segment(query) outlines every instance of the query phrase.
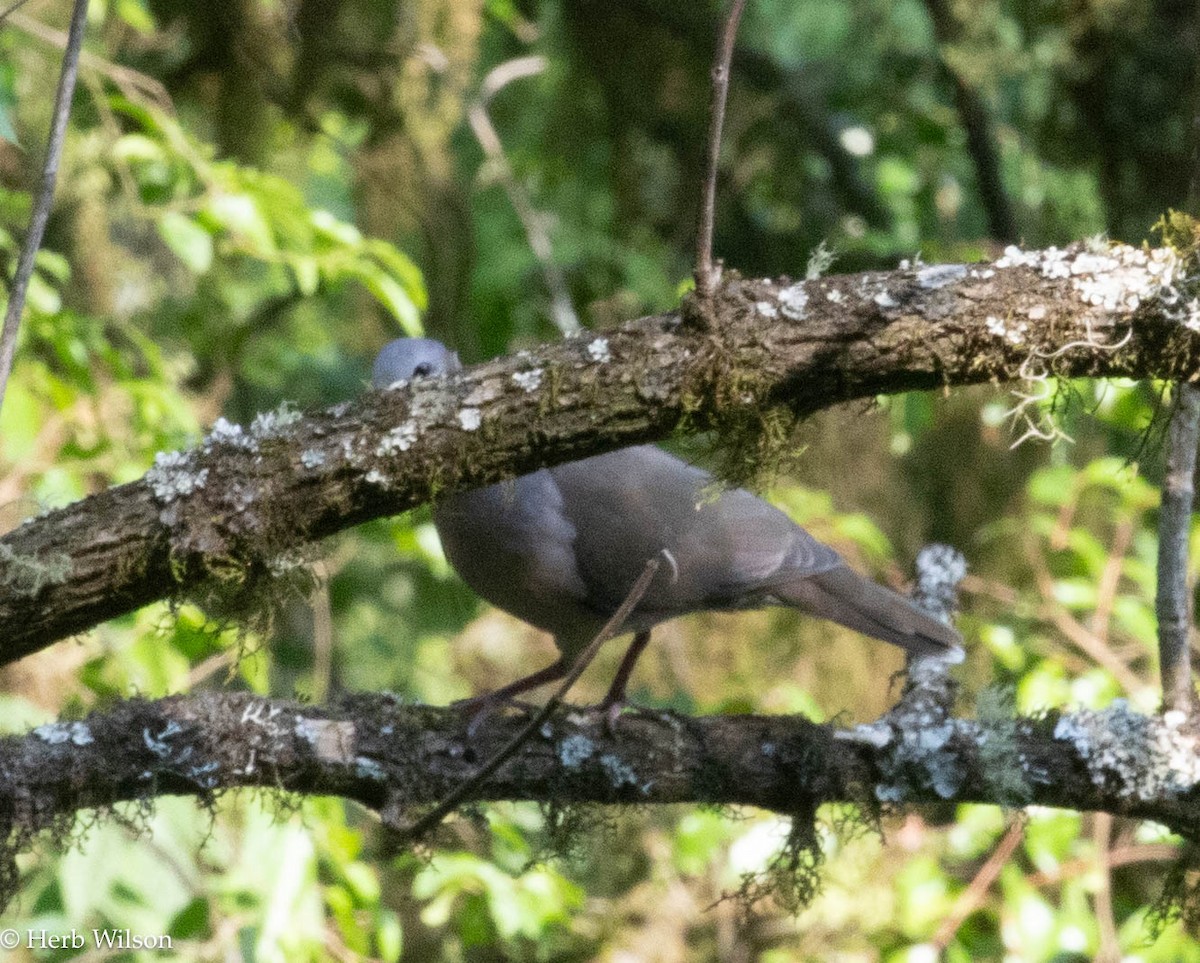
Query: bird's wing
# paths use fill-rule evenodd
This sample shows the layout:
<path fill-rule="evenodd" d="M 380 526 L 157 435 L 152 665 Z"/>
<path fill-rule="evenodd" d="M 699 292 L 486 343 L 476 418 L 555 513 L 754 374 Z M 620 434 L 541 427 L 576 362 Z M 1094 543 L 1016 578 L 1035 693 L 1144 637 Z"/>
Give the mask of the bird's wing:
<path fill-rule="evenodd" d="M 660 556 L 664 563 L 638 609 L 660 613 L 664 618 L 693 611 L 746 605 L 754 594 L 777 578 L 781 568 L 798 575 L 826 571 L 841 563 L 837 553 L 815 539 L 772 506 L 743 490 L 714 491 L 712 476 L 653 446 L 637 446 L 550 469 L 561 495 L 564 513 L 575 529 L 574 553 L 576 567 L 587 589 L 590 603 L 600 611 L 612 611 L 622 600 L 650 558 Z"/>
<path fill-rule="evenodd" d="M 535 625 L 557 635 L 581 621 L 591 622 L 592 614 L 583 615 L 589 590 L 579 575 L 575 558 L 575 527 L 565 514 L 559 488 L 545 470 L 493 485 L 451 496 L 436 504 L 434 518 L 446 555 L 465 582 L 489 602 Z"/>

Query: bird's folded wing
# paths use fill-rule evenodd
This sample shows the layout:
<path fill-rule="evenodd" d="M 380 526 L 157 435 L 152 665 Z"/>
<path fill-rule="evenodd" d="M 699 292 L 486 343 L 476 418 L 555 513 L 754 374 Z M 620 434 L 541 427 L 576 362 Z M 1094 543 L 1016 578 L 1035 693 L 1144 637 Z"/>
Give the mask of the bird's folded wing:
<path fill-rule="evenodd" d="M 791 522 L 782 512 L 744 490 L 716 490 L 712 476 L 653 446 L 639 446 L 550 469 L 561 495 L 564 513 L 575 529 L 574 551 L 576 568 L 588 591 L 590 603 L 600 610 L 610 610 L 620 603 L 650 558 L 661 557 L 663 565 L 639 607 L 639 611 L 661 613 L 663 617 L 714 608 L 731 608 L 754 603 L 754 593 L 777 578 L 779 571 L 821 573 L 841 563 L 837 553 Z"/>

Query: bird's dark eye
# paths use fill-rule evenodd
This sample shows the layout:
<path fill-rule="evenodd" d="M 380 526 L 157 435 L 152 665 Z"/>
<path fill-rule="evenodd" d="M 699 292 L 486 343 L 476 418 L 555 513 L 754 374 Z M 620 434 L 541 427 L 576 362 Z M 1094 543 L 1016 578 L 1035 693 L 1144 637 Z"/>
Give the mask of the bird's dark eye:
<path fill-rule="evenodd" d="M 433 365 L 427 362 L 423 362 L 414 368 L 414 376 L 427 377 L 433 373 Z"/>

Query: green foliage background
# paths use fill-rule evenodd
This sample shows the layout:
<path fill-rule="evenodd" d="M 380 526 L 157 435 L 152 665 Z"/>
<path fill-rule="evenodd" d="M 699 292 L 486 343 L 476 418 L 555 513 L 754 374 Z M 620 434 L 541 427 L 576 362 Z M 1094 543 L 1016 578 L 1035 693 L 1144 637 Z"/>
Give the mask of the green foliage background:
<path fill-rule="evenodd" d="M 552 337 L 550 273 L 529 238 L 545 237 L 579 318 L 593 329 L 675 305 L 689 274 L 717 4 L 663 0 L 226 0 L 92 0 L 84 64 L 50 229 L 38 263 L 0 427 L 2 525 L 143 474 L 157 452 L 189 446 L 218 415 L 242 422 L 287 400 L 300 408 L 329 404 L 362 390 L 371 358 L 386 339 L 423 328 L 474 361 Z M 801 915 L 718 900 L 768 864 L 786 829 L 774 816 L 693 809 L 575 814 L 499 805 L 454 822 L 456 843 L 427 859 L 388 853 L 372 816 L 339 801 L 231 796 L 207 813 L 185 799 L 79 820 L 69 849 L 49 845 L 23 862 L 24 890 L 5 921 L 58 933 L 101 927 L 171 935 L 184 960 L 936 960 L 1196 960 L 1200 948 L 1176 925 L 1151 944 L 1145 919 L 1179 843 L 1154 825 L 1074 813 L 970 807 L 887 818 L 881 836 L 824 830 L 825 890 Z M 1021 240 L 1036 247 L 1101 235 L 1139 243 L 1162 211 L 1186 199 L 1196 24 L 1191 4 L 1132 0 L 952 0 L 953 44 L 938 48 L 926 6 L 916 0 L 752 0 L 740 35 L 720 181 L 717 253 L 747 274 L 800 274 L 821 241 L 836 253 L 835 271 L 986 256 L 996 251 L 950 76 L 982 98 Z M 961 546 L 973 565 L 963 596 L 965 710 L 998 686 L 1025 712 L 1125 698 L 1145 710 L 1156 706 L 1153 613 L 1159 385 L 1040 385 L 1026 405 L 1001 389 L 891 398 L 825 413 L 801 427 L 799 468 L 770 497 L 862 568 L 898 585 L 920 545 L 935 538 Z M 221 687 L 316 699 L 380 687 L 439 704 L 483 690 L 551 659 L 549 640 L 477 602 L 448 569 L 424 511 L 340 537 L 316 566 L 320 589 L 288 603 L 271 631 L 240 639 L 194 607 L 153 606 L 0 671 L 0 720 L 10 733 L 119 698 Z M 897 652 L 786 613 L 695 617 L 660 631 L 633 684 L 637 700 L 690 712 L 792 712 L 867 720 L 887 708 Z M 69 3 L 33 0 L 0 27 L 0 255 L 10 276 L 37 177 Z M 619 653 L 608 652 L 577 690 L 580 701 L 599 695 Z M 468 120 L 483 101 L 504 153 L 485 150 Z M 514 59 L 542 56 L 541 70 L 501 84 Z M 1009 447 L 1031 425 L 1069 439 Z M 19 951 L 13 959 L 68 959 L 71 951 Z M 535 210 L 522 223 L 513 189 Z"/>

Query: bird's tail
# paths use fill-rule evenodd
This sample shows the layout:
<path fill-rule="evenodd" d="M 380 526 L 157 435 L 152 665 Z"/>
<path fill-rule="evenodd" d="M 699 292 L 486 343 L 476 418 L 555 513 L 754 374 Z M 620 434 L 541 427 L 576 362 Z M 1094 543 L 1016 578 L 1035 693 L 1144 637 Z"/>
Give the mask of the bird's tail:
<path fill-rule="evenodd" d="M 897 645 L 917 655 L 936 655 L 948 661 L 959 662 L 963 657 L 960 633 L 921 611 L 912 601 L 860 575 L 843 564 L 827 571 L 797 578 L 772 589 L 772 594 L 782 602 L 867 635 Z"/>

